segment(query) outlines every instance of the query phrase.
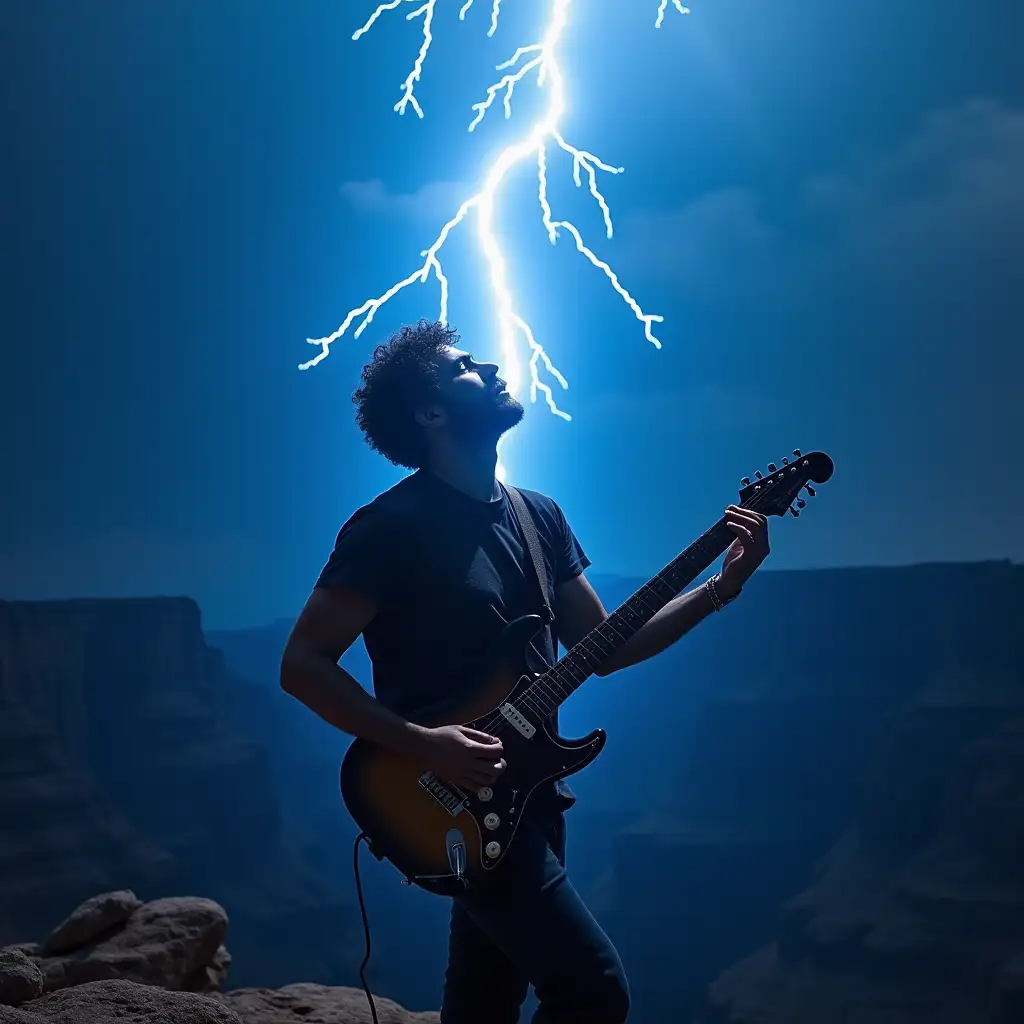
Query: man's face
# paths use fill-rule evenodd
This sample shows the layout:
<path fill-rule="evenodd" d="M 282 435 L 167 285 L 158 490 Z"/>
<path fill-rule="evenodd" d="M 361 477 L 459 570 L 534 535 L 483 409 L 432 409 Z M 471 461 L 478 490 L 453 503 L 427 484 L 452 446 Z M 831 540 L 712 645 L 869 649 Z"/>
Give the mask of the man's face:
<path fill-rule="evenodd" d="M 439 403 L 446 417 L 446 424 L 458 440 L 496 442 L 501 435 L 519 423 L 524 414 L 524 408 L 505 388 L 505 382 L 498 374 L 498 368 L 495 364 L 475 362 L 466 351 L 450 347 L 441 353 L 439 359 Z"/>

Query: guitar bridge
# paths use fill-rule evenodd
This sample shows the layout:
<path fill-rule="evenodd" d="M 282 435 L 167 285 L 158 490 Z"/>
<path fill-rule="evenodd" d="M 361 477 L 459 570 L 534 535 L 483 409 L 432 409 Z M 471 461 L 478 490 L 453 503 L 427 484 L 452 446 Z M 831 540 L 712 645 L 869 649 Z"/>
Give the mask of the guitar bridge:
<path fill-rule="evenodd" d="M 427 792 L 454 818 L 466 807 L 468 800 L 465 794 L 455 787 L 442 781 L 432 772 L 427 772 L 419 778 L 419 784 Z"/>

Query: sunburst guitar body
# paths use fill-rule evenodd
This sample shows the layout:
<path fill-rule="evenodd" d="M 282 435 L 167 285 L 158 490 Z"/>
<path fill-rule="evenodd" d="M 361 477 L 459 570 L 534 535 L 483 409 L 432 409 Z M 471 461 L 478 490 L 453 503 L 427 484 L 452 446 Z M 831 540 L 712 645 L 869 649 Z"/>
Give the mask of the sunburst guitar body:
<path fill-rule="evenodd" d="M 544 624 L 538 615 L 516 619 L 504 629 L 473 701 L 420 724 L 431 727 L 458 724 L 501 736 L 507 768 L 490 787 L 473 792 L 455 786 L 382 747 L 356 739 L 343 760 L 340 779 L 343 800 L 356 823 L 368 837 L 375 856 L 389 860 L 411 883 L 441 895 L 452 895 L 482 879 L 499 867 L 512 843 L 526 806 L 538 787 L 581 771 L 598 756 L 605 744 L 606 733 L 599 729 L 579 740 L 569 740 L 552 732 L 547 715 L 535 705 L 528 693 L 539 677 L 528 669 L 527 645 Z"/>

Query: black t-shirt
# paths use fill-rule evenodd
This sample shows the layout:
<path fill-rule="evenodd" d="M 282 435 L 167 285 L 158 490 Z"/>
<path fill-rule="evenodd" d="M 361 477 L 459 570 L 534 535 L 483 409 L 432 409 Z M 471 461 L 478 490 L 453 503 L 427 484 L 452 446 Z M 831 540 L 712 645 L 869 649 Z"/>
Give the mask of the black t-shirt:
<path fill-rule="evenodd" d="M 487 503 L 473 498 L 420 469 L 355 512 L 339 532 L 334 549 L 317 582 L 317 586 L 344 586 L 372 597 L 379 611 L 363 634 L 373 669 L 374 694 L 385 706 L 411 720 L 475 692 L 486 655 L 507 623 L 522 615 L 542 612 L 527 546 L 506 493 Z M 581 574 L 590 564 L 556 502 L 538 492 L 519 489 L 537 528 L 551 601 L 554 587 Z M 557 660 L 557 623 L 536 635 L 531 650 L 535 671 L 542 671 Z M 570 799 L 568 786 L 557 789 Z"/>

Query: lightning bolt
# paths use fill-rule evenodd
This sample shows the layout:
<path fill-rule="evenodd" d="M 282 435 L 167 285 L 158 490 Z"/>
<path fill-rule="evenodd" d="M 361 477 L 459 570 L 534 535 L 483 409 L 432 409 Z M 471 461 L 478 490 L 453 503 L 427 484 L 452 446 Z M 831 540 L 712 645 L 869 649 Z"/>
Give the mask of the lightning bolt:
<path fill-rule="evenodd" d="M 496 67 L 502 76 L 487 88 L 484 98 L 472 106 L 475 114 L 467 129 L 472 133 L 501 96 L 506 120 L 511 118 L 514 89 L 529 75 L 535 75 L 538 88 L 545 90 L 546 107 L 520 140 L 511 143 L 494 158 L 478 191 L 465 199 L 428 248 L 420 252 L 423 262 L 417 269 L 378 296 L 351 310 L 334 332 L 324 338 L 306 340 L 321 351 L 298 369 L 307 370 L 326 358 L 332 345 L 361 319 L 352 336 L 358 338 L 385 304 L 407 287 L 435 277 L 440 288 L 440 322 L 447 322 L 449 286 L 439 255 L 452 232 L 475 214 L 478 243 L 485 258 L 497 314 L 503 374 L 511 394 L 518 394 L 523 376 L 516 340 L 521 336 L 529 348 L 530 401 L 535 402 L 540 391 L 553 414 L 567 421 L 572 417 L 557 406 L 552 387 L 541 379 L 541 368 L 565 390 L 569 385 L 517 309 L 508 277 L 506 258 L 494 229 L 495 207 L 501 189 L 513 168 L 527 161 L 536 162 L 540 219 L 552 245 L 563 232 L 571 237 L 578 252 L 599 270 L 642 326 L 645 338 L 658 349 L 662 346 L 652 326 L 664 321 L 662 316 L 645 312 L 622 283 L 610 265 L 593 252 L 574 223 L 555 219 L 548 197 L 548 157 L 560 151 L 571 158 L 573 182 L 578 189 L 586 177 L 589 192 L 601 211 L 608 240 L 614 231 L 610 208 L 598 185 L 598 172 L 617 176 L 625 170 L 567 142 L 559 129 L 566 107 L 565 82 L 558 58 L 558 48 L 566 32 L 572 0 L 546 0 L 551 7 L 541 42 L 519 47 L 509 60 Z M 420 119 L 425 115 L 415 94 L 432 42 L 437 0 L 386 0 L 351 37 L 358 41 L 386 13 L 414 3 L 405 20 L 421 20 L 422 39 L 414 64 L 403 84 L 394 110 L 403 116 L 410 107 Z M 690 13 L 680 0 L 659 0 L 655 28 L 661 28 L 670 2 L 679 14 Z M 488 37 L 496 33 L 503 0 L 492 0 Z M 465 0 L 458 16 L 463 21 L 476 1 Z"/>

